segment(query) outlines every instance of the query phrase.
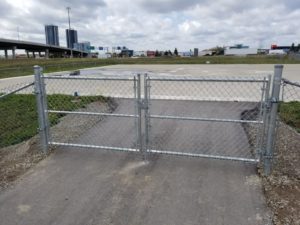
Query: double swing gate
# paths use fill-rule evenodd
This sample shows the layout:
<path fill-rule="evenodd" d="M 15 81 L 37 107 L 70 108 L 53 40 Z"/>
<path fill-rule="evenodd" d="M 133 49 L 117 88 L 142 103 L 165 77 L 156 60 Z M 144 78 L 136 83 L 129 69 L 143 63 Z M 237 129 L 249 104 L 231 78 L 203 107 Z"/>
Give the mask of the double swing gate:
<path fill-rule="evenodd" d="M 37 94 L 39 117 L 43 147 L 46 152 L 49 145 L 100 149 L 135 152 L 140 152 L 145 159 L 150 154 L 162 154 L 210 158 L 251 162 L 257 162 L 263 158 L 267 165 L 273 150 L 276 115 L 282 70 L 282 66 L 276 66 L 273 83 L 270 77 L 233 78 L 219 77 L 159 76 L 154 74 L 130 76 L 71 76 L 67 75 L 55 76 L 44 76 L 40 67 L 35 67 L 35 86 Z"/>

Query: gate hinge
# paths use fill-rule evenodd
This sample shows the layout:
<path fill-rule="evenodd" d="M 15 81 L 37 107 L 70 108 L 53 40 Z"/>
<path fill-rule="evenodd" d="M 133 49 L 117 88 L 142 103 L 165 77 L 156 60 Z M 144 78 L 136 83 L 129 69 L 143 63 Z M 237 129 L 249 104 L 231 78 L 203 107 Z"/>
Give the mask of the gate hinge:
<path fill-rule="evenodd" d="M 279 99 L 278 99 L 274 97 L 270 99 L 270 103 L 279 103 Z"/>
<path fill-rule="evenodd" d="M 268 112 L 270 110 L 271 106 L 271 102 L 269 101 L 265 102 L 264 102 L 263 106 Z"/>
<path fill-rule="evenodd" d="M 264 158 L 267 159 L 273 159 L 273 155 L 266 155 L 265 153 Z"/>

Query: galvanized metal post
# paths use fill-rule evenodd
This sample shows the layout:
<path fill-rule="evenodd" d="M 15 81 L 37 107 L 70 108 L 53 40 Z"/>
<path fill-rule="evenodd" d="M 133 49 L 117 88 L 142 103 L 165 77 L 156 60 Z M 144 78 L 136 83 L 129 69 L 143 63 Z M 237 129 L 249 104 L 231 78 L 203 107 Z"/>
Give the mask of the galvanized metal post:
<path fill-rule="evenodd" d="M 264 86 L 264 96 L 262 107 L 262 118 L 263 122 L 262 126 L 261 131 L 258 136 L 259 136 L 258 146 L 259 152 L 259 159 L 262 160 L 265 152 L 263 150 L 265 146 L 264 146 L 266 134 L 266 126 L 268 123 L 268 118 L 270 107 L 269 103 L 270 95 L 271 79 L 271 75 L 269 75 L 267 79 L 267 83 Z"/>
<path fill-rule="evenodd" d="M 42 68 L 39 66 L 34 66 L 35 87 L 36 100 L 37 104 L 38 115 L 39 127 L 39 131 L 41 143 L 42 151 L 45 153 L 49 152 L 48 151 L 48 129 L 47 124 L 48 124 L 47 120 L 47 116 L 45 114 L 45 96 L 43 92 L 44 92 L 45 88 L 44 89 L 42 78 L 41 79 L 42 73 Z"/>
<path fill-rule="evenodd" d="M 134 125 L 136 130 L 135 134 L 136 144 L 136 149 L 138 149 L 139 144 L 138 127 L 138 108 L 137 91 L 137 80 L 135 75 L 133 80 L 134 84 L 133 86 L 134 92 L 134 116 L 135 114 Z"/>
<path fill-rule="evenodd" d="M 144 106 L 145 114 L 144 112 L 145 124 L 145 155 L 148 150 L 149 148 L 149 104 L 148 93 L 149 95 L 148 77 L 146 73 L 144 76 Z"/>
<path fill-rule="evenodd" d="M 143 138 L 142 137 L 142 108 L 143 106 L 141 96 L 141 76 L 139 73 L 137 76 L 138 80 L 137 81 L 137 96 L 138 114 L 138 137 L 139 149 L 142 154 L 143 154 L 143 159 L 144 157 Z"/>
<path fill-rule="evenodd" d="M 266 151 L 264 157 L 264 171 L 265 175 L 269 175 L 271 172 L 272 160 L 274 152 L 274 146 L 276 127 L 277 115 L 280 92 L 282 75 L 283 67 L 283 65 L 275 65 L 274 72 L 272 91 L 271 97 L 270 100 L 270 109 L 267 134 Z"/>
<path fill-rule="evenodd" d="M 47 141 L 47 147 L 50 140 L 50 126 L 48 114 L 48 109 L 46 88 L 44 76 L 43 72 L 43 68 L 41 68 L 41 72 L 40 76 L 41 82 L 41 89 L 42 93 L 43 107 L 44 116 L 45 124 L 45 130 Z M 48 146 L 47 149 L 48 151 Z"/>

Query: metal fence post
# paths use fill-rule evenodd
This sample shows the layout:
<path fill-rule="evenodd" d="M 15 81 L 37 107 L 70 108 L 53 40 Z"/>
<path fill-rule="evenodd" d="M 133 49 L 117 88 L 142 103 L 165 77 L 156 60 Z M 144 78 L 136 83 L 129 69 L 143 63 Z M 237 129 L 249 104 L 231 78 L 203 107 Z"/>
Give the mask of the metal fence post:
<path fill-rule="evenodd" d="M 259 154 L 259 158 L 260 162 L 262 160 L 265 153 L 263 149 L 264 149 L 265 145 L 265 139 L 267 131 L 268 118 L 270 107 L 269 103 L 270 95 L 271 79 L 271 75 L 268 75 L 267 82 L 264 86 L 264 97 L 262 107 L 262 116 L 263 124 L 261 130 L 261 131 L 259 134 L 259 140 L 257 146 L 258 146 Z"/>
<path fill-rule="evenodd" d="M 144 107 L 145 111 L 144 115 L 145 119 L 145 155 L 149 147 L 149 101 L 148 97 L 149 93 L 149 88 L 150 88 L 148 84 L 148 76 L 146 73 L 144 76 Z"/>
<path fill-rule="evenodd" d="M 138 113 L 138 108 L 137 91 L 137 80 L 135 75 L 133 81 L 134 82 L 133 86 L 134 92 L 134 116 L 135 114 L 134 124 L 136 132 L 135 133 L 135 139 L 136 149 L 138 149 L 139 144 L 138 127 L 138 118 L 139 120 Z"/>
<path fill-rule="evenodd" d="M 42 69 L 41 67 L 36 65 L 37 66 L 34 66 L 35 89 L 36 98 L 38 114 L 39 127 L 39 131 L 41 142 L 42 151 L 45 153 L 49 152 L 48 151 L 48 127 L 47 116 L 45 112 L 46 103 L 45 102 L 45 95 L 44 91 L 45 91 L 44 83 L 41 77 L 42 75 Z"/>
<path fill-rule="evenodd" d="M 267 132 L 266 151 L 264 157 L 264 171 L 265 175 L 269 175 L 271 172 L 272 160 L 274 152 L 274 146 L 276 127 L 277 115 L 280 92 L 282 75 L 283 67 L 283 65 L 275 65 L 274 70 L 273 84 L 271 97 L 270 100 L 270 107 L 269 118 L 267 128 Z"/>
<path fill-rule="evenodd" d="M 143 144 L 142 131 L 142 108 L 143 106 L 141 96 L 141 76 L 139 73 L 137 76 L 137 96 L 138 114 L 138 137 L 139 149 L 140 151 L 143 155 L 143 159 L 145 159 Z"/>

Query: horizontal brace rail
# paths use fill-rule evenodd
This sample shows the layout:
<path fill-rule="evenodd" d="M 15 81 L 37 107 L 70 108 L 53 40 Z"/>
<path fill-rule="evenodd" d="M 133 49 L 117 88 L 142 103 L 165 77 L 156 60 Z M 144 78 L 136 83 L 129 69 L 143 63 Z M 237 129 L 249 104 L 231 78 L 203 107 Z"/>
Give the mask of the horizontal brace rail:
<path fill-rule="evenodd" d="M 284 78 L 282 78 L 282 80 L 284 84 L 288 84 L 294 86 L 300 87 L 300 83 L 290 81 Z"/>
<path fill-rule="evenodd" d="M 72 111 L 67 111 L 51 110 L 47 110 L 48 113 L 54 113 L 69 114 L 86 115 L 99 116 L 103 116 L 120 117 L 129 117 L 138 118 L 138 115 L 125 114 L 121 114 L 105 113 L 88 112 Z"/>
<path fill-rule="evenodd" d="M 169 151 L 157 150 L 153 150 L 151 149 L 146 151 L 149 153 L 153 153 L 170 155 L 183 156 L 198 157 L 203 158 L 207 158 L 224 160 L 239 161 L 244 162 L 257 163 L 260 161 L 257 159 L 251 159 L 247 158 L 233 157 L 222 156 L 203 154 L 191 153 L 177 152 Z"/>
<path fill-rule="evenodd" d="M 133 81 L 134 79 L 130 77 L 131 78 L 117 77 L 69 77 L 53 76 L 44 76 L 43 79 L 47 79 L 62 80 L 89 80 L 98 81 L 96 80 L 103 81 Z"/>
<path fill-rule="evenodd" d="M 205 77 L 199 78 L 184 78 L 176 77 L 172 78 L 168 77 L 149 77 L 148 79 L 152 81 L 185 81 L 190 82 L 188 81 L 194 82 L 192 81 L 203 82 L 250 82 L 254 83 L 267 82 L 269 81 L 266 79 L 259 78 L 255 79 L 244 79 L 230 78 L 226 79 L 218 78 L 203 78 Z"/>
<path fill-rule="evenodd" d="M 138 149 L 128 148 L 115 147 L 103 146 L 93 145 L 75 144 L 70 143 L 56 142 L 50 142 L 47 144 L 52 145 L 59 146 L 72 147 L 89 148 L 96 149 L 111 150 L 127 152 L 139 152 L 139 150 Z"/>
<path fill-rule="evenodd" d="M 25 89 L 29 87 L 34 85 L 34 82 L 27 84 L 19 88 L 4 94 L 0 96 L 0 99 L 13 94 Z"/>
<path fill-rule="evenodd" d="M 191 117 L 187 117 L 169 116 L 155 115 L 151 115 L 150 118 L 159 119 L 167 119 L 184 120 L 196 121 L 213 122 L 221 122 L 238 123 L 250 123 L 259 124 L 263 124 L 263 121 L 259 121 L 245 120 L 240 120 L 226 119 L 208 118 L 203 118 Z"/>

